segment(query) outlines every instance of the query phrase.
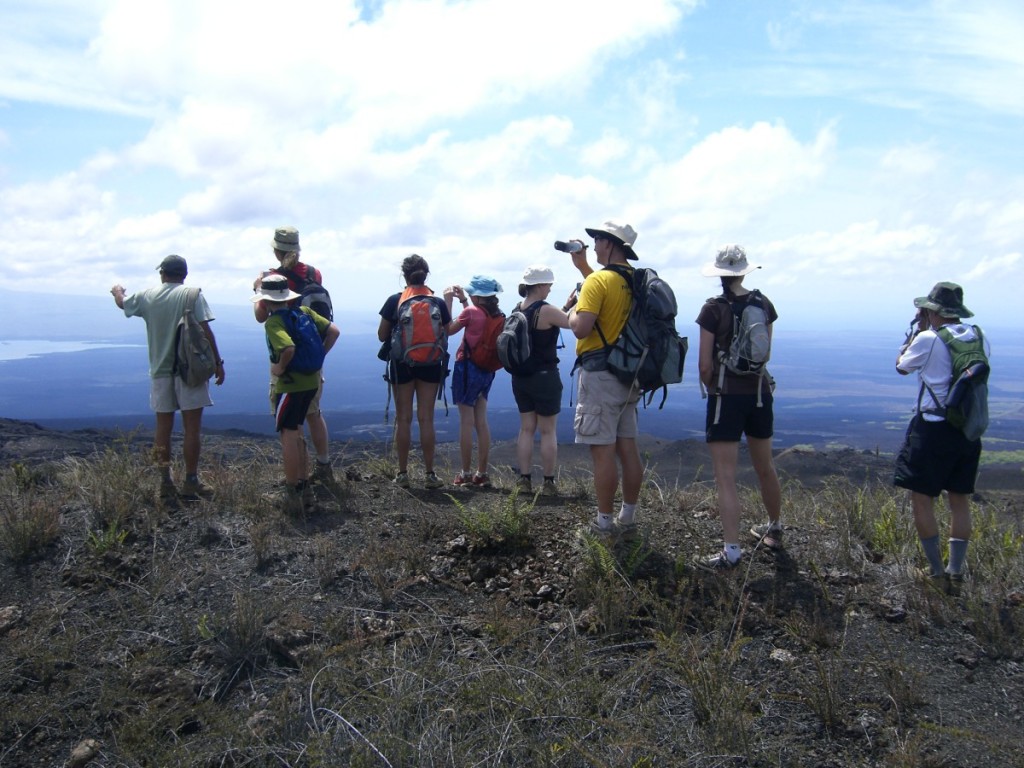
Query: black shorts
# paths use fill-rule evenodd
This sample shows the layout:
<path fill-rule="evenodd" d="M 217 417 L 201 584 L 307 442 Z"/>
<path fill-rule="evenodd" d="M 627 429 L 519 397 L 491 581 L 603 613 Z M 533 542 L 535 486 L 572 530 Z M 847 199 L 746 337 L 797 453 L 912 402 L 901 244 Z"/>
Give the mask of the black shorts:
<path fill-rule="evenodd" d="M 297 392 L 281 393 L 275 394 L 275 409 L 276 431 L 293 430 L 299 429 L 303 424 L 310 405 L 319 389 L 310 389 Z"/>
<path fill-rule="evenodd" d="M 560 412 L 563 387 L 558 368 L 543 369 L 529 376 L 512 376 L 512 383 L 513 394 L 520 413 L 528 413 L 535 412 L 540 416 L 546 417 L 556 415 Z"/>
<path fill-rule="evenodd" d="M 399 385 L 406 384 L 414 380 L 437 384 L 442 381 L 443 373 L 443 366 L 439 364 L 423 366 L 409 366 L 405 364 L 392 361 L 389 368 L 389 380 L 392 384 Z"/>
<path fill-rule="evenodd" d="M 967 495 L 974 492 L 981 452 L 981 440 L 969 441 L 962 432 L 944 421 L 932 422 L 916 416 L 909 425 L 904 443 L 896 460 L 894 478 L 895 485 L 933 498 L 939 496 L 942 490 Z"/>
<path fill-rule="evenodd" d="M 709 395 L 707 404 L 706 421 L 706 442 L 739 442 L 745 433 L 748 438 L 767 439 L 773 437 L 773 397 L 769 392 L 761 396 L 761 404 L 758 408 L 756 394 L 741 394 Z M 718 423 L 714 423 L 719 406 Z"/>

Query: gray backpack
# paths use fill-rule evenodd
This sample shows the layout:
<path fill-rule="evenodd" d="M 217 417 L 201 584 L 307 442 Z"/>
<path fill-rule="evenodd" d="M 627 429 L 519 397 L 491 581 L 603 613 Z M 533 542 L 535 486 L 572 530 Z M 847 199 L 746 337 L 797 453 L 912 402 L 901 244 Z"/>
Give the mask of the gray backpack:
<path fill-rule="evenodd" d="M 536 372 L 537 368 L 535 361 L 531 360 L 532 352 L 531 332 L 536 326 L 540 309 L 545 302 L 538 302 L 524 311 L 518 304 L 505 320 L 503 328 L 497 338 L 497 354 L 506 371 L 513 375 L 528 376 Z"/>
<path fill-rule="evenodd" d="M 193 387 L 208 381 L 216 373 L 217 362 L 211 345 L 202 324 L 195 317 L 194 311 L 196 302 L 200 292 L 200 288 L 185 288 L 188 293 L 182 317 L 179 321 L 176 332 L 175 360 L 172 372 L 182 378 L 186 385 Z"/>
<path fill-rule="evenodd" d="M 720 359 L 724 367 L 734 374 L 744 376 L 762 376 L 770 357 L 771 345 L 768 315 L 761 301 L 759 291 L 753 290 L 745 303 L 730 301 L 733 323 L 732 334 L 728 350 L 721 350 Z"/>

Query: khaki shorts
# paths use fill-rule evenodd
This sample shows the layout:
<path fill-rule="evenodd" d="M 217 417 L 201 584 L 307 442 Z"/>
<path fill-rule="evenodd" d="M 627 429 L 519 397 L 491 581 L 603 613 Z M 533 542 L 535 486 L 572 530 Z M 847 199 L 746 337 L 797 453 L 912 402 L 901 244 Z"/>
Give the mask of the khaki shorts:
<path fill-rule="evenodd" d="M 614 444 L 618 438 L 636 438 L 638 434 L 637 407 L 638 393 L 627 385 L 621 383 L 614 375 L 607 371 L 588 371 L 580 369 L 579 374 L 578 397 L 574 420 L 575 442 L 579 444 L 596 445 Z"/>
<path fill-rule="evenodd" d="M 323 377 L 321 376 L 320 383 L 305 415 L 308 416 L 320 413 L 320 404 L 324 383 Z M 273 392 L 277 378 L 272 376 L 270 383 L 269 402 L 270 400 L 270 413 L 277 415 L 279 395 Z"/>
<path fill-rule="evenodd" d="M 199 409 L 213 405 L 209 392 L 209 381 L 194 387 L 187 386 L 181 378 L 175 375 L 158 377 L 151 379 L 150 404 L 151 410 L 157 413 L 172 413 L 179 410 L 184 411 Z"/>

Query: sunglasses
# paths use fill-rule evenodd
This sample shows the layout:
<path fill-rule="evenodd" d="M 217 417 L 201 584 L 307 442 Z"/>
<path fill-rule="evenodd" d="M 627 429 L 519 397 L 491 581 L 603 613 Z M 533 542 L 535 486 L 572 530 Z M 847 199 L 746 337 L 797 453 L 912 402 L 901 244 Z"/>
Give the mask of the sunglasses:
<path fill-rule="evenodd" d="M 595 234 L 597 235 L 593 235 L 593 240 L 596 242 L 604 240 L 609 240 L 610 238 L 608 236 L 600 234 Z"/>

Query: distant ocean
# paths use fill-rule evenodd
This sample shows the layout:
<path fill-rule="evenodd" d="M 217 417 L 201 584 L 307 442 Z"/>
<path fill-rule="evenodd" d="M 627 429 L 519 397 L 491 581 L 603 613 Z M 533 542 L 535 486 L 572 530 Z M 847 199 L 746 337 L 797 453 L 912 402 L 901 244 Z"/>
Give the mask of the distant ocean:
<path fill-rule="evenodd" d="M 144 322 L 126 318 L 105 302 L 74 297 L 54 312 L 41 314 L 51 326 L 6 326 L 0 345 L 0 415 L 58 428 L 110 427 L 151 429 Z M 880 333 L 792 331 L 780 323 L 776 329 L 770 369 L 777 382 L 775 415 L 777 447 L 807 444 L 818 446 L 839 445 L 890 452 L 898 447 L 916 396 L 916 377 L 900 377 L 894 370 L 895 353 L 902 340 L 902 328 L 887 336 Z M 326 389 L 323 406 L 333 440 L 385 439 L 392 429 L 394 414 L 392 403 L 389 423 L 384 421 L 387 393 L 382 377 L 383 365 L 376 357 L 375 317 L 342 322 L 343 336 L 325 364 Z M 267 394 L 267 354 L 261 328 L 253 321 L 249 307 L 220 307 L 214 326 L 228 373 L 225 385 L 212 388 L 215 405 L 204 413 L 204 424 L 211 429 L 271 433 L 273 429 Z M 995 351 L 990 389 L 993 421 L 985 442 L 1004 450 L 1024 450 L 1024 339 L 1016 332 L 986 329 Z M 694 323 L 680 322 L 680 330 L 691 337 L 683 384 L 671 387 L 663 410 L 659 398 L 640 414 L 641 431 L 665 439 L 703 438 L 704 407 L 696 372 L 697 343 Z M 519 424 L 508 376 L 499 371 L 490 399 L 489 416 L 495 440 L 514 439 Z M 573 337 L 563 330 L 562 375 L 566 385 L 558 439 L 572 441 L 571 369 Z M 457 440 L 458 409 L 450 404 L 447 418 L 439 401 L 436 422 L 440 441 Z"/>

